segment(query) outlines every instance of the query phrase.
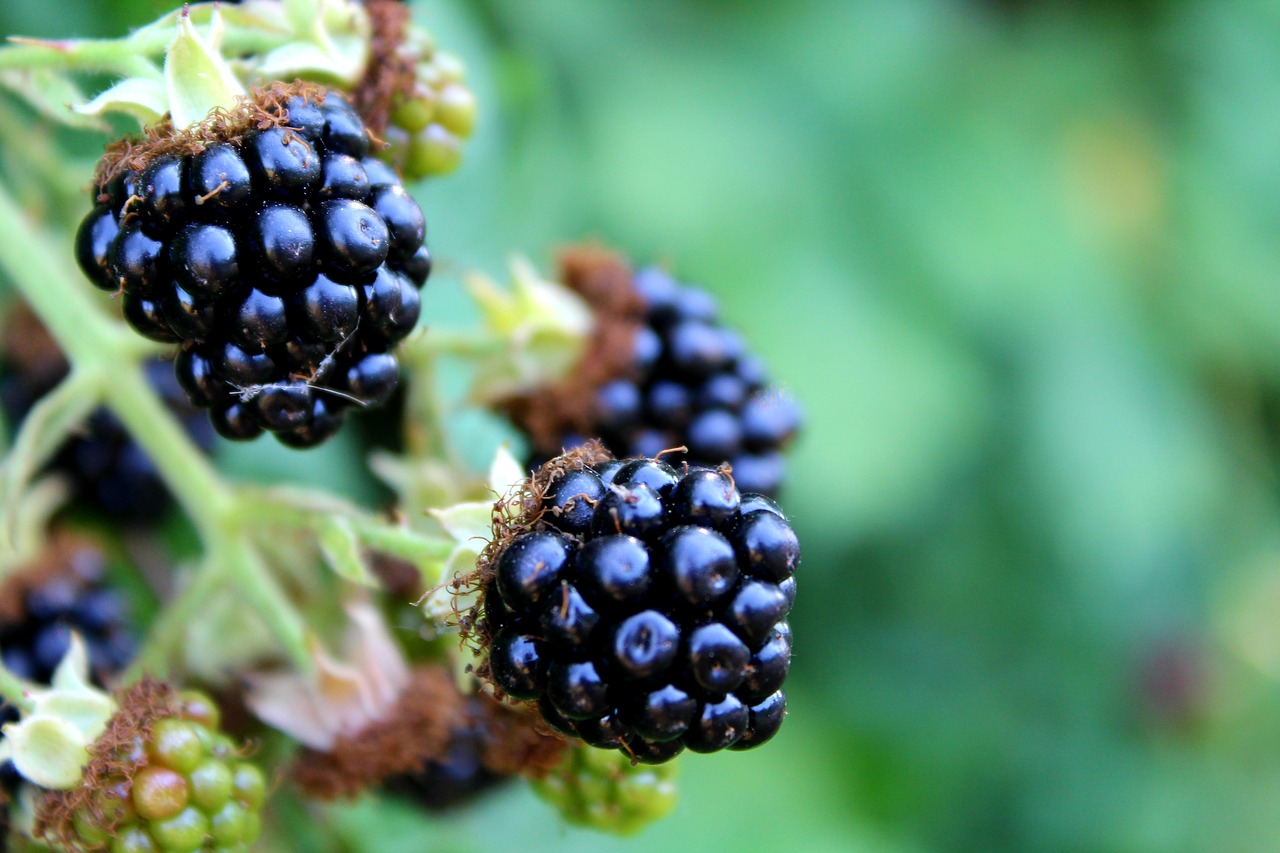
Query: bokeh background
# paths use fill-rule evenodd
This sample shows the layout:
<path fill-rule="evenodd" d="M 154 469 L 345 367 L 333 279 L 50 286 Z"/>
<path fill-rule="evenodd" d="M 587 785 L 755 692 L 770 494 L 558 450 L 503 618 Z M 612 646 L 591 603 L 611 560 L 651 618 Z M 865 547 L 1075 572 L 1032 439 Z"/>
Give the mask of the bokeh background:
<path fill-rule="evenodd" d="M 809 414 L 785 502 L 804 541 L 789 722 L 769 749 L 683 761 L 681 803 L 673 816 L 638 838 L 620 841 L 565 827 L 525 789 L 511 788 L 452 818 L 431 820 L 368 801 L 342 811 L 335 827 L 357 850 L 400 851 L 616 850 L 993 851 L 1160 853 L 1280 849 L 1280 4 L 1272 0 L 647 0 L 412 0 L 416 17 L 467 64 L 483 113 L 461 172 L 419 188 L 441 272 L 432 282 L 427 321 L 442 326 L 465 320 L 457 275 L 470 267 L 498 273 L 514 250 L 547 267 L 557 244 L 586 237 L 604 240 L 708 288 Z M 0 34 L 116 35 L 172 6 L 151 0 L 47 0 L 0 3 Z M 221 452 L 227 468 L 367 490 L 344 443 L 303 458 L 262 442 Z"/>

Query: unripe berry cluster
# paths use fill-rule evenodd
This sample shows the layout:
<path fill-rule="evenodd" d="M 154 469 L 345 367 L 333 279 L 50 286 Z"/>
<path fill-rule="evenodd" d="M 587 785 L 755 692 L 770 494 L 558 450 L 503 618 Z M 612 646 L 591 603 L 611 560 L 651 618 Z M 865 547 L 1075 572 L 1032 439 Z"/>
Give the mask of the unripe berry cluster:
<path fill-rule="evenodd" d="M 109 780 L 97 790 L 95 806 L 77 811 L 70 820 L 77 849 L 133 853 L 215 851 L 247 851 L 260 832 L 260 813 L 267 792 L 264 775 L 254 764 L 240 759 L 230 739 L 218 732 L 218 712 L 210 700 L 198 694 L 183 694 L 179 714 L 154 721 L 147 737 L 137 737 L 131 756 L 134 768 L 131 775 Z"/>
<path fill-rule="evenodd" d="M 138 332 L 157 341 L 182 343 L 174 370 L 192 403 L 209 409 L 214 428 L 230 439 L 251 439 L 268 429 L 289 446 L 315 446 L 338 431 L 347 405 L 378 406 L 391 395 L 399 381 L 399 365 L 391 348 L 414 328 L 420 312 L 419 290 L 430 272 L 423 214 L 390 168 L 369 156 L 369 139 L 362 121 L 339 94 L 294 94 L 273 107 L 276 119 L 246 132 L 241 140 L 211 143 L 195 153 L 158 154 L 141 170 L 123 172 L 109 184 L 79 230 L 76 255 L 84 272 L 102 289 L 121 292 L 125 318 Z"/>
<path fill-rule="evenodd" d="M 499 551 L 484 589 L 482 634 L 491 637 L 487 669 L 496 687 L 517 699 L 535 701 L 550 726 L 601 748 L 620 749 L 642 763 L 662 763 L 686 748 L 698 752 L 752 748 L 774 736 L 786 712 L 782 686 L 790 663 L 791 635 L 786 619 L 794 600 L 799 541 L 775 503 L 760 495 L 741 495 L 728 474 L 699 467 L 680 473 L 658 460 L 642 459 L 568 470 L 549 480 L 529 531 L 516 535 Z"/>
<path fill-rule="evenodd" d="M 545 777 L 534 781 L 533 788 L 545 800 L 556 806 L 563 818 L 571 823 L 623 835 L 634 833 L 670 812 L 676 802 L 675 765 L 634 766 L 620 753 L 588 748 L 572 749 L 564 763 Z"/>
<path fill-rule="evenodd" d="M 390 113 L 385 134 L 387 145 L 380 155 L 410 181 L 453 172 L 461 163 L 463 142 L 473 133 L 476 117 L 475 97 L 465 83 L 463 66 L 453 56 L 429 50 L 417 63 L 415 82 L 411 91 L 399 93 Z"/>

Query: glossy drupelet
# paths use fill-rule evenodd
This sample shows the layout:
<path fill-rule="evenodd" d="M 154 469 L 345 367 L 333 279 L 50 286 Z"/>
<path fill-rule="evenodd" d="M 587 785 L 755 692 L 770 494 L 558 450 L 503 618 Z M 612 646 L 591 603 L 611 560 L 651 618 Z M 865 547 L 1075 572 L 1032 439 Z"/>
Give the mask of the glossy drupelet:
<path fill-rule="evenodd" d="M 681 473 L 661 461 L 642 459 L 575 471 L 552 480 L 542 499 L 537 526 L 513 538 L 494 560 L 493 575 L 484 588 L 484 632 L 491 636 L 488 664 L 493 683 L 512 697 L 536 703 L 550 726 L 600 748 L 619 749 L 643 763 L 662 763 L 686 748 L 698 752 L 752 748 L 769 740 L 782 724 L 786 699 L 781 689 L 789 667 L 792 639 L 786 617 L 793 605 L 799 542 L 777 505 L 761 495 L 740 495 L 728 474 L 698 467 Z"/>
<path fill-rule="evenodd" d="M 190 155 L 165 154 L 154 158 L 143 171 L 120 174 L 98 198 L 99 204 L 80 225 L 76 255 L 85 274 L 102 289 L 120 293 L 125 317 L 138 332 L 157 341 L 180 343 L 174 373 L 192 403 L 208 409 L 213 428 L 230 439 L 251 439 L 268 430 L 289 446 L 306 447 L 323 442 L 340 428 L 346 408 L 381 406 L 398 384 L 399 366 L 392 350 L 418 323 L 421 289 L 431 268 L 422 212 L 387 165 L 369 156 L 369 137 L 361 120 L 337 92 L 323 96 L 293 94 L 275 114 L 287 116 L 288 125 L 250 130 L 239 145 L 221 141 Z"/>

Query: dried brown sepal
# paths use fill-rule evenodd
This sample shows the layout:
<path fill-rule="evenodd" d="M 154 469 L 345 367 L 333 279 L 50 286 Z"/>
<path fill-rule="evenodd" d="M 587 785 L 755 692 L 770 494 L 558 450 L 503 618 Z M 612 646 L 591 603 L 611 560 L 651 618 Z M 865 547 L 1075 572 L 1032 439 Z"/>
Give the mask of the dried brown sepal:
<path fill-rule="evenodd" d="M 405 42 L 411 14 L 405 4 L 396 0 L 366 0 L 365 4 L 371 26 L 370 58 L 363 77 L 356 85 L 351 94 L 352 105 L 360 115 L 369 131 L 379 137 L 386 129 L 391 111 L 400 98 L 412 92 L 416 79 L 415 57 L 407 52 Z"/>
<path fill-rule="evenodd" d="M 582 356 L 573 371 L 558 382 L 502 401 L 502 407 L 515 424 L 528 434 L 535 448 L 542 454 L 557 453 L 566 434 L 590 435 L 597 432 L 596 392 L 602 385 L 619 378 L 631 376 L 634 370 L 634 341 L 645 320 L 645 304 L 633 286 L 633 269 L 622 256 L 601 246 L 583 245 L 566 248 L 559 255 L 560 280 L 587 302 L 592 311 L 595 325 Z"/>
<path fill-rule="evenodd" d="M 154 724 L 163 719 L 181 715 L 182 703 L 178 693 L 163 683 L 145 676 L 141 681 L 117 694 L 118 711 L 109 721 L 103 733 L 90 748 L 90 759 L 85 768 L 80 786 L 72 790 L 47 792 L 39 797 L 34 830 L 35 837 L 53 842 L 71 850 L 81 850 L 73 822 L 75 815 L 81 815 L 93 825 L 113 833 L 119 818 L 104 814 L 103 795 L 125 782 L 130 782 L 135 774 L 147 761 L 144 745 L 149 740 Z"/>
<path fill-rule="evenodd" d="M 480 553 L 473 571 L 452 581 L 449 588 L 455 597 L 476 594 L 475 603 L 464 611 L 456 612 L 456 618 L 462 641 L 483 654 L 492 642 L 493 633 L 484 616 L 486 592 L 494 577 L 498 560 L 513 539 L 525 533 L 546 527 L 542 502 L 551 484 L 569 472 L 585 469 L 614 458 L 597 439 L 592 439 L 578 447 L 564 452 L 547 462 L 509 493 L 495 502 L 492 515 L 492 538 Z M 476 674 L 483 681 L 491 684 L 499 699 L 504 693 L 492 682 L 486 657 L 477 667 Z"/>
<path fill-rule="evenodd" d="M 100 545 L 91 538 L 64 530 L 55 530 L 38 556 L 6 577 L 0 588 L 0 622 L 13 623 L 21 621 L 25 615 L 25 602 L 29 592 L 51 583 L 68 583 L 78 589 L 98 579 L 105 569 L 105 558 Z"/>
<path fill-rule="evenodd" d="M 99 201 L 105 201 L 105 188 L 117 176 L 128 171 L 141 171 L 152 161 L 161 156 L 172 154 L 183 156 L 196 155 L 215 143 L 241 144 L 250 131 L 289 126 L 289 117 L 284 105 L 290 97 L 298 95 L 318 104 L 323 102 L 328 89 L 317 84 L 296 80 L 291 83 L 275 82 L 253 88 L 230 109 L 216 108 L 203 120 L 186 128 L 175 129 L 168 117 L 146 128 L 141 136 L 126 136 L 109 144 L 96 167 L 94 181 L 100 192 Z"/>
<path fill-rule="evenodd" d="M 542 778 L 561 763 L 569 743 L 562 737 L 546 729 L 539 717 L 526 707 L 514 707 L 482 695 L 477 703 L 479 716 L 477 729 L 481 740 L 481 762 L 490 772 L 503 776 L 518 775 L 531 778 Z"/>
<path fill-rule="evenodd" d="M 307 749 L 302 752 L 292 768 L 292 778 L 307 796 L 322 800 L 331 800 L 354 797 L 392 777 L 420 769 L 426 762 L 439 759 L 446 754 L 452 731 L 465 702 L 452 677 L 443 667 L 415 668 L 407 686 L 388 717 L 369 726 L 355 735 L 339 737 L 328 752 Z"/>

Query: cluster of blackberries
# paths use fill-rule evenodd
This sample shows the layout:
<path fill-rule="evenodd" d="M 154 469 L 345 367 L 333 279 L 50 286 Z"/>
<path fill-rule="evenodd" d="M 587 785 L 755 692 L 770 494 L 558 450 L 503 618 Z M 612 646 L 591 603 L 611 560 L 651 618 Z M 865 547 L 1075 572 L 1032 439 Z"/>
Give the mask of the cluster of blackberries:
<path fill-rule="evenodd" d="M 153 462 L 132 439 L 121 423 L 105 408 L 92 413 L 82 429 L 76 432 L 55 455 L 49 467 L 65 475 L 72 481 L 75 498 L 113 517 L 134 521 L 153 519 L 170 505 L 171 495 Z M 50 391 L 64 378 L 69 368 L 64 359 L 58 358 L 38 371 L 22 370 L 22 366 L 0 359 L 0 404 L 9 423 L 18 427 L 38 400 Z M 150 384 L 201 450 L 209 451 L 213 442 L 213 434 L 207 419 L 200 410 L 190 404 L 170 365 L 159 359 L 150 359 L 143 365 Z"/>
<path fill-rule="evenodd" d="M 338 431 L 347 405 L 380 406 L 399 384 L 399 365 L 391 348 L 414 328 L 420 312 L 419 290 L 430 272 L 423 213 L 390 168 L 369 155 L 369 138 L 362 121 L 339 94 L 331 92 L 322 98 L 294 93 L 276 114 L 288 123 L 249 130 L 240 143 L 216 142 L 193 154 L 159 154 L 141 171 L 126 171 L 109 184 L 79 230 L 76 247 L 79 264 L 97 286 L 122 293 L 124 317 L 140 333 L 157 341 L 182 343 L 175 365 L 176 376 L 194 405 L 210 408 L 210 419 L 220 435 L 249 440 L 267 429 L 291 447 L 314 446 Z"/>
<path fill-rule="evenodd" d="M 793 604 L 800 545 L 776 504 L 759 494 L 740 494 L 731 478 L 718 470 L 692 468 L 681 474 L 660 460 L 640 459 L 568 471 L 545 487 L 537 528 L 514 537 L 493 562 L 492 579 L 484 586 L 484 632 L 492 636 L 488 662 L 494 685 L 517 699 L 535 700 L 550 726 L 601 748 L 619 748 L 641 762 L 662 763 L 686 748 L 698 752 L 751 748 L 771 739 L 783 721 L 786 700 L 781 688 L 789 667 L 792 637 L 786 618 Z"/>
<path fill-rule="evenodd" d="M 717 301 L 705 291 L 680 284 L 656 267 L 635 272 L 631 284 L 645 305 L 645 323 L 634 336 L 632 360 L 628 371 L 596 389 L 594 436 L 565 435 L 544 453 L 574 446 L 589 437 L 597 437 L 617 457 L 652 457 L 683 445 L 688 455 L 671 454 L 670 458 L 708 467 L 729 463 L 741 491 L 776 496 L 784 478 L 785 466 L 781 452 L 800 427 L 801 411 L 792 398 L 772 387 L 762 361 L 748 352 L 740 335 L 719 323 Z"/>

